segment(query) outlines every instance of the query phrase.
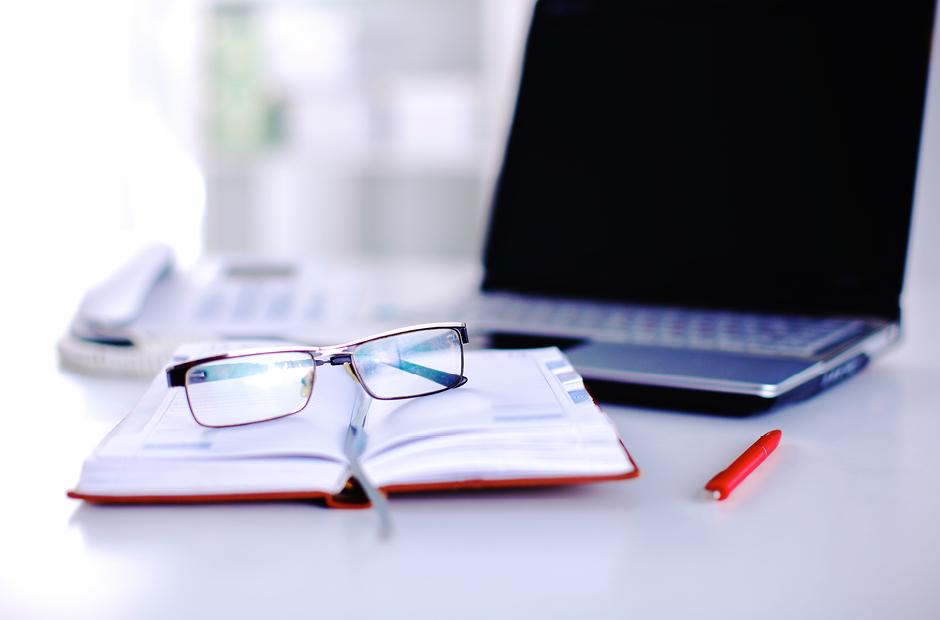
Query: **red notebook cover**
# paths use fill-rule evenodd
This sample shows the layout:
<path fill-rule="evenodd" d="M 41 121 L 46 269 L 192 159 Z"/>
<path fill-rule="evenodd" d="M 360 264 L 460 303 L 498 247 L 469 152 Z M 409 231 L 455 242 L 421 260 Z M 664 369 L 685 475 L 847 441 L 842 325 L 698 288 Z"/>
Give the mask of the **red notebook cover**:
<path fill-rule="evenodd" d="M 105 495 L 87 494 L 71 490 L 67 492 L 68 497 L 98 504 L 175 504 L 294 500 L 322 500 L 327 507 L 348 509 L 369 508 L 369 503 L 361 492 L 357 491 L 355 481 L 347 483 L 347 491 L 336 495 L 319 491 L 309 491 L 169 495 Z M 500 479 L 475 479 L 445 482 L 388 485 L 380 488 L 387 495 L 402 493 L 417 493 L 505 488 L 542 487 L 574 485 L 631 479 L 639 476 L 640 472 L 628 451 L 624 448 L 627 458 L 633 467 L 632 471 L 621 474 L 594 476 L 577 476 Z"/>

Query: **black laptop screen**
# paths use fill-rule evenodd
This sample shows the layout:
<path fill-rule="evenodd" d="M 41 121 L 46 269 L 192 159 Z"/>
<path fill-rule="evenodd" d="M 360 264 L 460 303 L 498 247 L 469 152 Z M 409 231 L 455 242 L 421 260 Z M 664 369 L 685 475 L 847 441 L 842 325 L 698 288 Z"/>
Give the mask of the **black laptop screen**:
<path fill-rule="evenodd" d="M 631 1 L 543 0 L 537 5 L 528 39 L 515 114 L 494 201 L 485 255 L 485 289 L 668 304 L 896 316 L 903 274 L 925 91 L 933 2 L 734 1 Z"/>

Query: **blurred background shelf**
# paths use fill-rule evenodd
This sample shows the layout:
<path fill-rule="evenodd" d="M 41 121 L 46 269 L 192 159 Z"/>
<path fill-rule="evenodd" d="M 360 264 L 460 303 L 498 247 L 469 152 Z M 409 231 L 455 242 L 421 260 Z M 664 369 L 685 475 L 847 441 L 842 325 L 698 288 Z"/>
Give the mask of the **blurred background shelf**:
<path fill-rule="evenodd" d="M 474 257 L 479 251 L 489 198 L 511 110 L 523 37 L 531 9 L 530 0 L 360 0 L 348 2 L 313 0 L 302 2 L 208 2 L 201 6 L 199 36 L 192 44 L 191 57 L 203 88 L 193 90 L 192 117 L 197 119 L 193 144 L 205 182 L 205 250 L 210 253 L 251 251 L 279 255 L 309 255 Z"/>

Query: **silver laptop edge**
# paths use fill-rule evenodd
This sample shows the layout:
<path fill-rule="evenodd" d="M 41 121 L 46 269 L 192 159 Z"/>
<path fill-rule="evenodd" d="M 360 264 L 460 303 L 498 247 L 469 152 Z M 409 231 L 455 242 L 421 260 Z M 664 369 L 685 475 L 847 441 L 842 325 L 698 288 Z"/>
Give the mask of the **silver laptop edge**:
<path fill-rule="evenodd" d="M 898 341 L 900 336 L 900 327 L 898 323 L 889 323 L 879 328 L 826 359 L 820 360 L 804 370 L 791 376 L 777 384 L 766 384 L 682 375 L 618 371 L 613 369 L 578 365 L 578 371 L 586 378 L 591 379 L 667 387 L 730 393 L 768 398 L 776 398 L 814 379 L 825 375 L 840 368 L 845 364 L 863 355 L 870 358 L 883 352 Z"/>

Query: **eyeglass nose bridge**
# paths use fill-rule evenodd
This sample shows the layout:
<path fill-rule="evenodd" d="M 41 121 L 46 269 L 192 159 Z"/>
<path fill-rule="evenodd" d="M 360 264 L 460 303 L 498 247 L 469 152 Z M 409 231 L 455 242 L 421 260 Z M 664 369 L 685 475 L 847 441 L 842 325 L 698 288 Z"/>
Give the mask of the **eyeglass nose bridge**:
<path fill-rule="evenodd" d="M 344 366 L 352 378 L 361 385 L 363 384 L 352 362 L 352 352 L 350 347 L 342 347 L 335 349 L 324 349 L 317 352 L 314 359 L 316 366 L 327 365 L 340 366 Z"/>
<path fill-rule="evenodd" d="M 352 352 L 349 347 L 337 347 L 339 348 L 320 349 L 314 352 L 314 359 L 317 366 L 328 365 L 326 364 L 337 366 L 337 365 L 352 364 Z"/>
<path fill-rule="evenodd" d="M 316 376 L 314 368 L 326 365 L 346 365 L 354 379 L 361 383 L 360 379 L 352 368 L 352 363 L 351 352 L 348 347 L 339 347 L 335 348 L 312 349 L 308 351 L 312 356 L 315 365 L 304 378 L 302 382 L 303 395 L 308 398 L 311 394 L 314 388 Z"/>

